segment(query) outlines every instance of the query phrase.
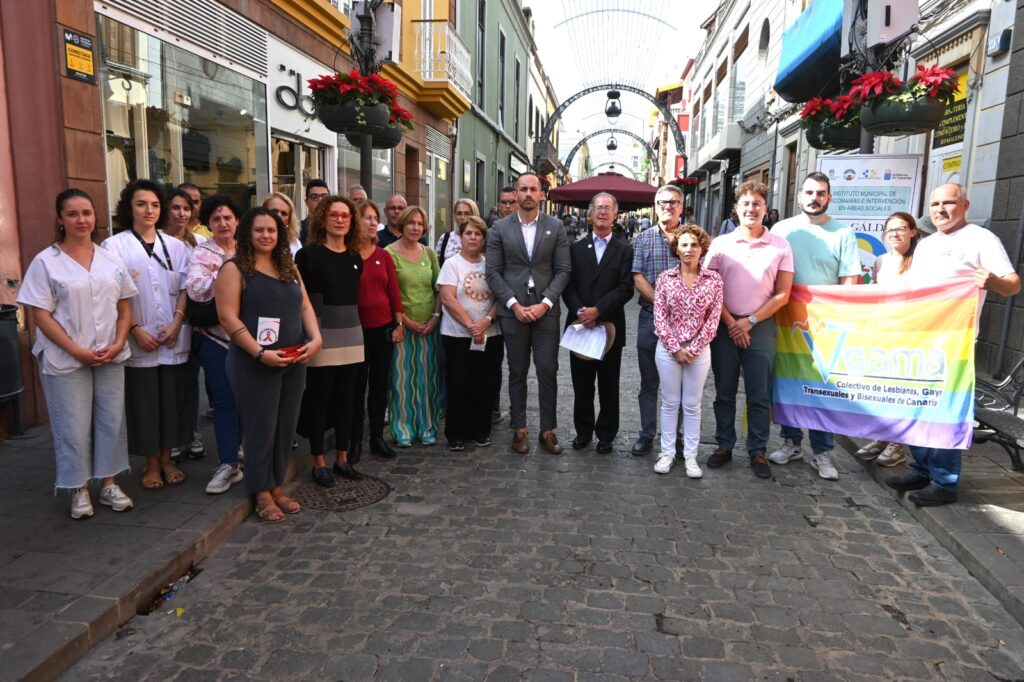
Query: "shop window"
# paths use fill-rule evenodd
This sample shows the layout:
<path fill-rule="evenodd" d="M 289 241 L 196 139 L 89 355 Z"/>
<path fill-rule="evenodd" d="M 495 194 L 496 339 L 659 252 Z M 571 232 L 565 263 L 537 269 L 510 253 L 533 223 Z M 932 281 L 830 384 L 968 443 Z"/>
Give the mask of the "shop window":
<path fill-rule="evenodd" d="M 268 162 L 265 85 L 255 80 L 102 15 L 97 15 L 98 35 L 101 48 L 100 81 L 103 103 L 108 191 L 112 208 L 124 184 L 141 177 L 171 185 L 190 182 L 200 187 L 204 195 L 230 194 L 244 207 L 253 206 L 270 191 Z"/>
<path fill-rule="evenodd" d="M 394 192 L 393 167 L 393 150 L 379 150 L 375 149 L 372 153 L 372 186 L 371 195 L 374 200 L 381 204 Z M 349 143 L 344 135 L 338 135 L 337 163 L 338 191 L 343 194 L 347 194 L 347 188 L 355 184 L 360 184 L 360 150 Z"/>

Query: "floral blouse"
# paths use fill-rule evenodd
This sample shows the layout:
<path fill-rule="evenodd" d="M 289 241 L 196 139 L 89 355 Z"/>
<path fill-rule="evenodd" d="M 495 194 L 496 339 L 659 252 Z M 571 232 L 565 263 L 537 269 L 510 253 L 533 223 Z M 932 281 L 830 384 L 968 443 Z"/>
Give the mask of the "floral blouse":
<path fill-rule="evenodd" d="M 657 277 L 655 289 L 654 316 L 655 332 L 666 350 L 673 354 L 684 347 L 696 357 L 708 346 L 717 333 L 723 302 L 723 283 L 719 274 L 702 266 L 692 288 L 681 279 L 678 267 L 666 270 Z"/>
<path fill-rule="evenodd" d="M 214 298 L 216 279 L 225 260 L 226 252 L 211 239 L 197 246 L 192 252 L 187 271 L 186 282 L 187 296 L 198 303 L 204 303 Z M 202 334 L 225 348 L 229 347 L 228 335 L 220 325 L 200 330 Z"/>

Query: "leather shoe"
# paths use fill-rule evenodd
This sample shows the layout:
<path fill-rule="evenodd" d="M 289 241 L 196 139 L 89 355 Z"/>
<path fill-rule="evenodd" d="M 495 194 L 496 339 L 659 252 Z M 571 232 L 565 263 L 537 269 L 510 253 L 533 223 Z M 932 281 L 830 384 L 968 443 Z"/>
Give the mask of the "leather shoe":
<path fill-rule="evenodd" d="M 887 478 L 885 482 L 888 487 L 901 492 L 920 490 L 929 486 L 930 482 L 929 478 L 918 473 L 913 472 L 905 475 L 895 476 Z"/>
<path fill-rule="evenodd" d="M 345 461 L 341 462 L 335 462 L 333 469 L 333 473 L 344 478 L 351 480 L 363 480 L 364 476 L 352 467 L 351 461 Z"/>
<path fill-rule="evenodd" d="M 362 440 L 350 443 L 349 449 L 347 453 L 347 459 L 349 463 L 353 465 L 358 463 L 360 461 L 362 452 Z"/>
<path fill-rule="evenodd" d="M 585 439 L 577 435 L 571 442 L 571 447 L 575 450 L 580 450 L 586 448 L 589 444 L 591 439 L 587 438 Z"/>
<path fill-rule="evenodd" d="M 931 482 L 928 486 L 923 489 L 908 494 L 907 499 L 920 507 L 925 507 L 938 506 L 955 502 L 957 501 L 957 493 L 941 487 Z"/>
<path fill-rule="evenodd" d="M 528 431 L 525 429 L 516 429 L 512 441 L 512 449 L 519 454 L 526 454 L 529 452 L 528 437 Z"/>
<path fill-rule="evenodd" d="M 716 448 L 713 453 L 709 457 L 706 463 L 707 467 L 712 469 L 719 468 L 732 461 L 732 453 L 721 448 Z M 753 459 L 751 465 L 753 468 Z"/>
<path fill-rule="evenodd" d="M 330 470 L 326 467 L 314 467 L 312 471 L 312 478 L 314 482 L 322 487 L 329 488 L 336 487 L 336 482 L 331 475 Z"/>
<path fill-rule="evenodd" d="M 641 456 L 649 454 L 652 448 L 652 439 L 641 436 L 634 442 L 631 448 L 631 454 L 635 456 Z"/>
<path fill-rule="evenodd" d="M 382 438 L 374 438 L 370 440 L 370 448 L 371 452 L 383 458 L 388 459 L 395 458 L 397 454 L 387 441 Z"/>
<path fill-rule="evenodd" d="M 756 452 L 750 458 L 750 466 L 754 474 L 760 478 L 767 479 L 771 477 L 771 473 L 767 458 L 763 452 Z"/>
<path fill-rule="evenodd" d="M 596 447 L 596 452 L 599 454 L 609 454 L 613 452 L 613 447 L 611 442 L 603 441 L 599 441 Z"/>
<path fill-rule="evenodd" d="M 547 431 L 543 431 L 539 436 L 539 442 L 550 454 L 557 455 L 561 454 L 563 452 L 563 448 L 558 443 L 557 437 L 552 429 Z"/>

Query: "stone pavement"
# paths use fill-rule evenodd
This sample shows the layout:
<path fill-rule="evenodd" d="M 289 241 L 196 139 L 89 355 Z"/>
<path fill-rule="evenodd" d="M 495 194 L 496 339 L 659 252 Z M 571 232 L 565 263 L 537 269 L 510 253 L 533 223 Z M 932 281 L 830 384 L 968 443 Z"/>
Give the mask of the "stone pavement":
<path fill-rule="evenodd" d="M 1024 679 L 1024 630 L 988 590 L 848 454 L 837 453 L 840 482 L 821 481 L 804 462 L 774 468 L 771 481 L 755 480 L 741 455 L 726 470 L 706 471 L 703 480 L 688 480 L 680 465 L 665 477 L 652 474 L 653 460 L 627 454 L 637 424 L 635 351 L 627 347 L 622 383 L 623 427 L 612 456 L 568 450 L 559 458 L 535 450 L 525 458 L 510 452 L 508 424 L 499 425 L 492 448 L 453 453 L 440 448 L 405 450 L 394 463 L 366 456 L 362 469 L 391 483 L 395 492 L 377 505 L 346 513 L 306 511 L 274 527 L 248 519 L 202 562 L 203 572 L 178 595 L 172 608 L 131 620 L 66 673 L 67 680 L 272 680 L 386 680 L 847 679 Z M 571 438 L 571 396 L 563 387 L 559 432 L 566 445 Z M 706 401 L 702 455 L 712 450 L 709 397 Z M 563 356 L 561 386 L 568 386 L 568 360 Z M 51 500 L 54 527 L 64 510 Z"/>

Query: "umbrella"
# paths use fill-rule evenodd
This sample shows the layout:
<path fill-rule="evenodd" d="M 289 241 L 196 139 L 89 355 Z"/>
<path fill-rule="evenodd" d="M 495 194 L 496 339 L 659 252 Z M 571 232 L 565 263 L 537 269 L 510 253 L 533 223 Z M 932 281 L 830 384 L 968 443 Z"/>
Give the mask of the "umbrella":
<path fill-rule="evenodd" d="M 631 210 L 653 206 L 657 188 L 651 185 L 636 181 L 616 173 L 602 173 L 595 176 L 576 182 L 556 187 L 548 193 L 548 198 L 555 202 L 584 208 L 588 207 L 594 195 L 600 192 L 607 192 L 614 196 L 618 202 L 620 210 Z"/>

